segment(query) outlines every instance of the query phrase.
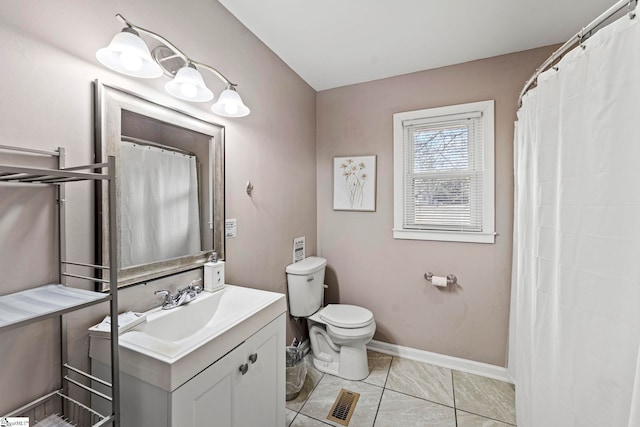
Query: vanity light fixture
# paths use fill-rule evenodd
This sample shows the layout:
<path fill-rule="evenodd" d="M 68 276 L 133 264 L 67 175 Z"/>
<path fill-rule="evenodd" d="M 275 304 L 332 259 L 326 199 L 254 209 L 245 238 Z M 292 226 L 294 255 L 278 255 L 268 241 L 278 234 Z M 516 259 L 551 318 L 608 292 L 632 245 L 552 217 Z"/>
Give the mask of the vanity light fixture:
<path fill-rule="evenodd" d="M 217 102 L 212 107 L 212 111 L 218 115 L 236 117 L 242 117 L 248 115 L 250 111 L 243 103 L 238 93 L 233 85 L 227 85 L 227 87 L 220 95 Z"/>
<path fill-rule="evenodd" d="M 115 16 L 127 26 L 122 31 L 116 35 L 108 46 L 97 51 L 96 57 L 101 64 L 113 70 L 126 75 L 143 78 L 159 78 L 163 73 L 172 79 L 165 86 L 166 91 L 173 96 L 183 100 L 195 102 L 206 102 L 214 99 L 214 94 L 206 85 L 200 70 L 207 70 L 223 81 L 226 87 L 219 96 L 218 101 L 210 108 L 214 113 L 226 117 L 246 117 L 250 112 L 249 108 L 245 105 L 236 90 L 236 84 L 230 81 L 216 69 L 208 65 L 193 60 L 169 41 L 163 37 L 153 32 L 137 26 L 127 21 L 122 15 L 118 14 Z M 145 34 L 160 42 L 159 46 L 155 47 L 151 53 L 139 34 Z"/>
<path fill-rule="evenodd" d="M 98 50 L 96 54 L 97 60 L 107 67 L 113 70 L 130 76 L 144 78 L 156 78 L 161 76 L 163 72 L 162 68 L 153 59 L 148 48 L 136 31 L 129 27 L 126 27 L 119 33 L 114 36 L 109 46 Z"/>
<path fill-rule="evenodd" d="M 212 100 L 214 96 L 211 90 L 207 88 L 202 76 L 192 63 L 189 64 L 179 69 L 176 73 L 174 78 L 165 84 L 165 88 L 167 92 L 176 97 L 184 100 L 198 102 L 206 102 Z"/>

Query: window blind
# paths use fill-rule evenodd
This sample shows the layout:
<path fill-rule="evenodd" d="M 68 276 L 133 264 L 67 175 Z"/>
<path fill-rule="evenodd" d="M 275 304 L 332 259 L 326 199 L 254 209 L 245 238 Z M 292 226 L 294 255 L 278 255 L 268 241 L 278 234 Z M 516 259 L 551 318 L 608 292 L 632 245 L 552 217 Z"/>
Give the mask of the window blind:
<path fill-rule="evenodd" d="M 424 230 L 481 232 L 483 221 L 483 154 L 484 140 L 482 112 L 473 112 L 403 122 L 404 134 L 404 184 L 405 200 L 403 228 L 413 230 Z"/>

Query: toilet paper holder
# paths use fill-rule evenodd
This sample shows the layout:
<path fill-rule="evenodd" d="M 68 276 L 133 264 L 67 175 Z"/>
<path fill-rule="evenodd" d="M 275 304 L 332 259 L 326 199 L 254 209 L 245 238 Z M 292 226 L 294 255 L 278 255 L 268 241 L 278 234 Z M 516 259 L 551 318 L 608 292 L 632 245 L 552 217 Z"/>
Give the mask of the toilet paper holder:
<path fill-rule="evenodd" d="M 453 274 L 448 274 L 446 277 L 447 281 L 447 285 L 452 285 L 457 283 L 457 277 Z M 425 273 L 424 272 L 424 277 L 427 281 L 431 282 L 433 277 L 433 273 L 429 272 Z"/>

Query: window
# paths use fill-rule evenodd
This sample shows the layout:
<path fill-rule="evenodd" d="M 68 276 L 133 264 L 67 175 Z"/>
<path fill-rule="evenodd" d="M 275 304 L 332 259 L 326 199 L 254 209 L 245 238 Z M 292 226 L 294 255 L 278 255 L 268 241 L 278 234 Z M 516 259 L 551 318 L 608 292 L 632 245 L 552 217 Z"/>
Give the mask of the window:
<path fill-rule="evenodd" d="M 394 238 L 403 239 L 435 240 L 484 243 L 495 243 L 494 222 L 494 101 L 484 101 L 466 104 L 398 113 L 394 115 Z"/>

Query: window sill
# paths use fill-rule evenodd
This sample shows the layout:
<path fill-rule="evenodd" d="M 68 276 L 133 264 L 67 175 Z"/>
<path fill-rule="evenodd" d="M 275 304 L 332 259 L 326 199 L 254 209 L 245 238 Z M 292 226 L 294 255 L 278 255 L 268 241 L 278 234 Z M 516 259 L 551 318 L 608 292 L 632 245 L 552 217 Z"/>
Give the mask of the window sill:
<path fill-rule="evenodd" d="M 393 239 L 419 240 L 461 242 L 472 243 L 494 244 L 496 233 L 485 233 L 463 232 L 434 231 L 432 230 L 426 231 L 395 229 L 393 229 Z"/>

